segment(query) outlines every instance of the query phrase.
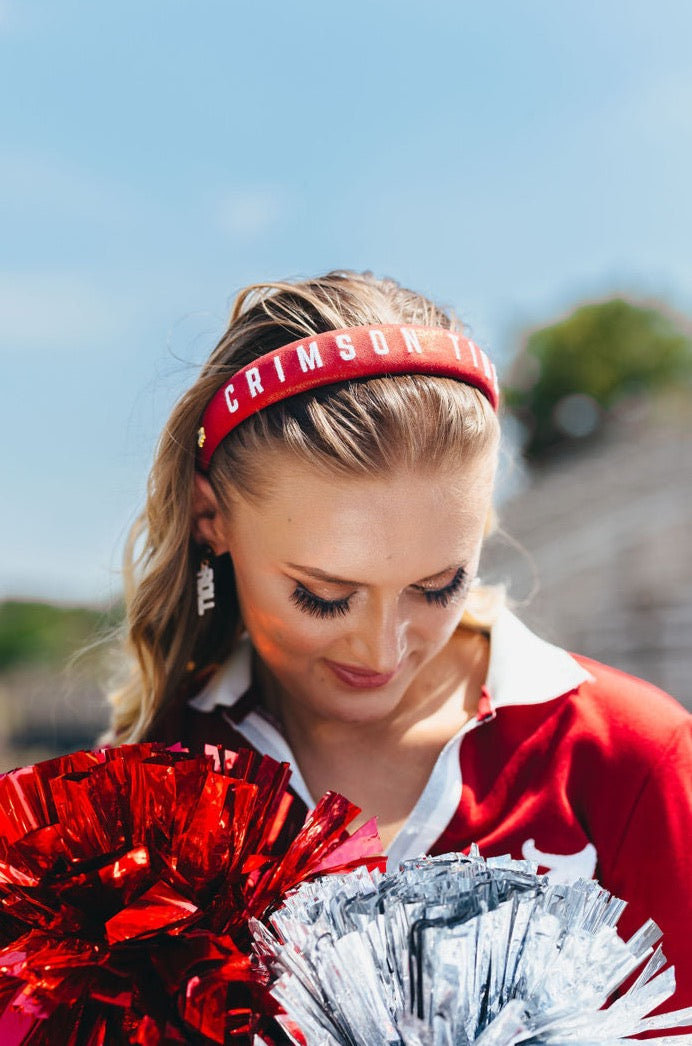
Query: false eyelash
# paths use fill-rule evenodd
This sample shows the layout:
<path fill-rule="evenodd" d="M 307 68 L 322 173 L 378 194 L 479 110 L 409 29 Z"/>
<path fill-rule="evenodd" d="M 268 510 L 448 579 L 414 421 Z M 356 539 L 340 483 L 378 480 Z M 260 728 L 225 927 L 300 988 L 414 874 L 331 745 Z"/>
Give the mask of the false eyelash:
<path fill-rule="evenodd" d="M 467 579 L 466 571 L 463 567 L 459 567 L 452 580 L 445 587 L 438 589 L 421 589 L 425 596 L 427 602 L 442 607 L 447 606 L 454 596 L 466 585 Z"/>
<path fill-rule="evenodd" d="M 298 583 L 290 598 L 294 604 L 307 613 L 315 617 L 324 618 L 342 616 L 346 614 L 349 608 L 349 597 L 330 601 L 322 599 Z"/>
<path fill-rule="evenodd" d="M 329 618 L 343 616 L 348 612 L 350 596 L 335 600 L 325 600 L 317 596 L 302 585 L 297 584 L 290 597 L 292 601 L 298 608 L 314 617 Z M 441 589 L 418 589 L 424 596 L 428 603 L 445 608 L 456 594 L 466 585 L 468 578 L 464 568 L 460 567 L 450 582 Z"/>

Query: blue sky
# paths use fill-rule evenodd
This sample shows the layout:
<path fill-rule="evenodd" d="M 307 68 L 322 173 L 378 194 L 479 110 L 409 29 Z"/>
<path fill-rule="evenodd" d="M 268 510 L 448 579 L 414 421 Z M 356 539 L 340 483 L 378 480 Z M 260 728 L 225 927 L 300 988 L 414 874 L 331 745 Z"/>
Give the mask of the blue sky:
<path fill-rule="evenodd" d="M 348 267 L 390 275 L 456 308 L 501 366 L 524 327 L 550 320 L 580 300 L 620 292 L 660 297 L 692 313 L 692 62 L 692 7 L 682 1 L 614 0 L 410 3 L 405 0 L 237 4 L 230 0 L 122 0 L 117 4 L 53 0 L 0 0 L 0 359 L 1 363 L 0 594 L 103 601 L 116 595 L 123 538 L 140 505 L 154 442 L 171 406 L 221 332 L 234 292 L 248 282 Z"/>

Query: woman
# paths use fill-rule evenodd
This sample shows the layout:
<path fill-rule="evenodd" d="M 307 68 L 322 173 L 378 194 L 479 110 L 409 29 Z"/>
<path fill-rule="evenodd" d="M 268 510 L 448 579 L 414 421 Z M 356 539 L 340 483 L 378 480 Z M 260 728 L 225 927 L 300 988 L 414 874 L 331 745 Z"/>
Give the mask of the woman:
<path fill-rule="evenodd" d="M 542 642 L 475 582 L 481 547 L 492 517 L 491 500 L 499 440 L 496 374 L 486 355 L 464 337 L 453 316 L 392 281 L 338 271 L 316 280 L 249 287 L 237 299 L 228 329 L 198 379 L 177 405 L 162 436 L 150 480 L 148 504 L 129 545 L 129 643 L 137 659 L 130 683 L 115 695 L 111 740 L 162 739 L 201 748 L 205 742 L 252 747 L 293 764 L 293 787 L 308 807 L 328 788 L 341 792 L 362 807 L 364 818 L 376 814 L 391 859 L 463 849 L 476 841 L 484 855 L 507 853 L 531 859 L 563 881 L 593 875 L 630 905 L 620 925 L 628 932 L 652 916 L 665 931 L 665 952 L 678 968 L 679 1002 L 692 1002 L 689 901 L 692 743 L 689 714 L 653 686 Z"/>

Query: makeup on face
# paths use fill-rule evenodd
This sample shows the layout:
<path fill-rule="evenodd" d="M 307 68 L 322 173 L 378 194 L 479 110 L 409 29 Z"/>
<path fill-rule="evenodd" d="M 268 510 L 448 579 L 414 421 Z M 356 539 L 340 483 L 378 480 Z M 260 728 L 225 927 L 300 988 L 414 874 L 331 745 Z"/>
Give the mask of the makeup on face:
<path fill-rule="evenodd" d="M 260 659 L 287 709 L 299 705 L 303 713 L 327 720 L 372 721 L 393 714 L 424 666 L 440 652 L 458 626 L 470 581 L 475 577 L 492 489 L 494 459 L 477 458 L 454 469 L 454 475 L 401 472 L 373 477 L 332 478 L 291 458 L 279 469 L 270 491 L 253 501 L 236 498 L 226 529 L 227 549 L 232 556 L 242 618 Z"/>
<path fill-rule="evenodd" d="M 305 584 L 298 581 L 290 599 L 301 609 L 313 616 L 322 618 L 343 616 L 348 612 L 351 596 L 332 599 L 326 599 L 317 595 Z M 446 606 L 456 595 L 467 587 L 469 579 L 466 569 L 460 565 L 454 572 L 452 579 L 446 584 L 436 587 L 431 584 L 420 583 L 411 586 L 419 591 L 431 605 Z M 325 576 L 320 579 L 330 584 L 350 588 L 363 587 L 359 583 Z M 289 564 L 288 566 L 302 574 L 315 576 L 316 572 L 308 568 Z M 450 572 L 441 570 L 441 575 Z"/>

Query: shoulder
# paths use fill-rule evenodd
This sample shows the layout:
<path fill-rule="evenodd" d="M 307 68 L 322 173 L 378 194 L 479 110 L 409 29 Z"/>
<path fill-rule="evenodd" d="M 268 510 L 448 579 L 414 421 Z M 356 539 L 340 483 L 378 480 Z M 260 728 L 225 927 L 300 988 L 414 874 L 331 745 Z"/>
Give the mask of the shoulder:
<path fill-rule="evenodd" d="M 572 697 L 582 714 L 594 723 L 602 722 L 612 735 L 634 741 L 643 734 L 652 742 L 666 745 L 675 733 L 684 733 L 692 728 L 692 716 L 678 701 L 655 685 L 617 669 L 581 655 L 571 655 L 588 672 L 589 678 L 583 682 Z"/>
<path fill-rule="evenodd" d="M 562 722 L 564 749 L 570 764 L 569 789 L 586 800 L 590 796 L 588 815 L 592 823 L 607 815 L 598 808 L 608 807 L 608 829 L 617 837 L 620 826 L 625 824 L 642 795 L 648 794 L 661 811 L 668 802 L 690 804 L 689 783 L 692 778 L 692 716 L 673 698 L 652 684 L 589 658 L 577 655 L 574 659 L 588 671 L 590 677 L 563 699 Z"/>
<path fill-rule="evenodd" d="M 543 640 L 519 621 L 508 609 L 504 609 L 491 629 L 491 655 L 488 676 L 490 695 L 497 712 L 497 726 L 511 730 L 516 742 L 523 734 L 558 745 L 563 755 L 570 749 L 573 758 L 580 755 L 595 768 L 606 760 L 613 764 L 642 764 L 642 770 L 662 755 L 678 734 L 688 734 L 692 728 L 692 717 L 675 699 L 652 684 L 582 655 L 570 653 Z"/>

